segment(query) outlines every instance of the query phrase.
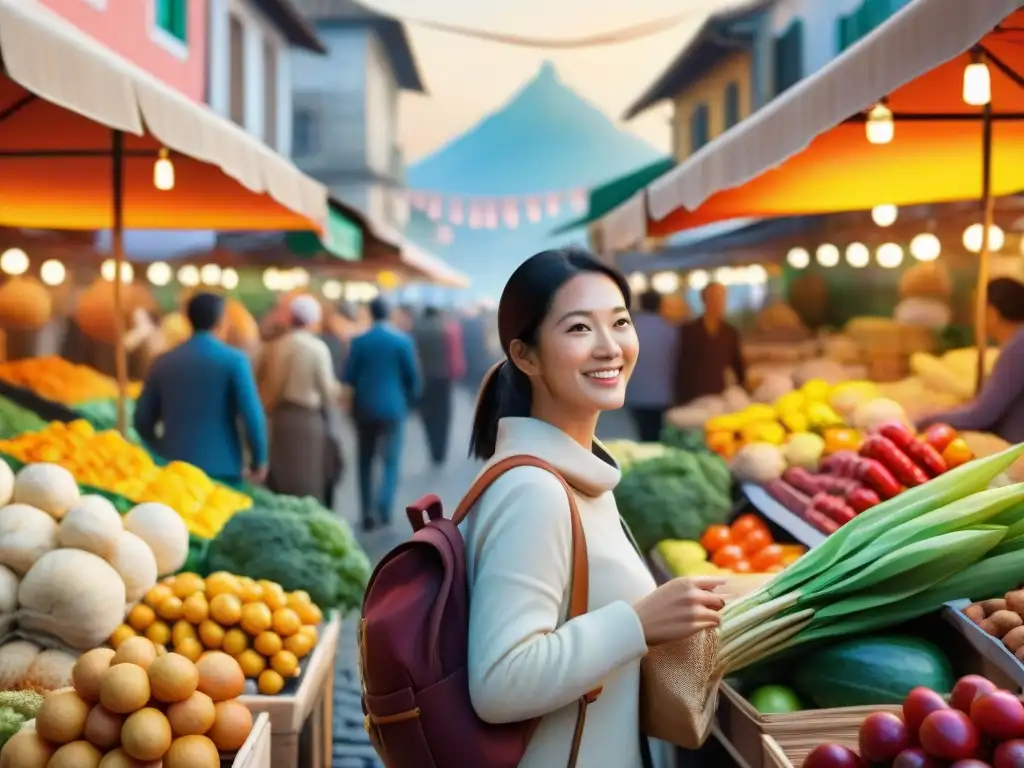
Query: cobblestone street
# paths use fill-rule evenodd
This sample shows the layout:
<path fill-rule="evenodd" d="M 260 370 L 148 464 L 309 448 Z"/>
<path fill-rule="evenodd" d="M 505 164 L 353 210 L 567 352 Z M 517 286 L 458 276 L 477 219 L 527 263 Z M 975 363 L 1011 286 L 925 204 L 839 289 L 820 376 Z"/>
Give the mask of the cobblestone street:
<path fill-rule="evenodd" d="M 450 514 L 478 471 L 478 464 L 465 457 L 472 415 L 473 397 L 467 392 L 459 392 L 455 400 L 451 446 L 448 463 L 440 473 L 432 469 L 426 455 L 426 444 L 420 420 L 414 416 L 407 424 L 404 445 L 404 464 L 397 504 L 401 505 L 429 492 L 439 495 Z M 362 726 L 356 658 L 355 621 L 346 621 L 343 626 L 337 662 L 334 692 L 334 768 L 381 768 Z M 355 528 L 358 522 L 358 496 L 355 477 L 355 444 L 350 430 L 346 430 L 347 471 L 339 496 L 338 509 Z M 396 509 L 394 530 L 375 532 L 362 541 L 373 563 L 409 534 L 400 509 Z M 623 411 L 604 416 L 598 432 L 603 437 L 631 436 L 632 430 Z"/>

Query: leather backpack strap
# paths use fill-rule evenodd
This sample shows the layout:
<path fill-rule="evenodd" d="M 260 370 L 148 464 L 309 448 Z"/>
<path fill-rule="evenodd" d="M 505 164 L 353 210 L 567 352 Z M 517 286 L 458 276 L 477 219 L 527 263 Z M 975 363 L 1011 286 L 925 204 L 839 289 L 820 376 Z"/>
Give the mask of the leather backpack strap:
<path fill-rule="evenodd" d="M 571 531 L 571 569 L 568 620 L 584 615 L 587 611 L 589 599 L 589 567 L 585 535 L 575 498 L 570 486 L 556 469 L 545 461 L 529 455 L 518 455 L 501 460 L 486 469 L 469 490 L 456 509 L 451 520 L 456 526 L 462 522 L 486 490 L 505 472 L 520 466 L 533 466 L 548 472 L 557 478 L 565 490 L 569 504 Z M 599 687 L 588 692 L 578 700 L 578 713 L 572 740 L 567 768 L 575 768 L 585 725 L 587 706 L 597 700 L 602 689 Z"/>

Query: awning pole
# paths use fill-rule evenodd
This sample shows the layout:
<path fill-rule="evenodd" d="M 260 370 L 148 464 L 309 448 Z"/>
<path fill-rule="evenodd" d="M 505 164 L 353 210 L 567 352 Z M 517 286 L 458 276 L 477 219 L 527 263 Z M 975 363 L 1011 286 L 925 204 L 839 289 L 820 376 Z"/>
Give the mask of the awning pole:
<path fill-rule="evenodd" d="M 117 429 L 124 436 L 127 432 L 126 396 L 127 380 L 127 359 L 125 345 L 125 320 L 123 310 L 123 282 L 124 256 L 123 237 L 124 171 L 123 167 L 124 141 L 123 133 L 119 130 L 113 130 L 112 135 L 111 167 L 112 171 L 112 243 L 115 265 L 113 292 L 113 301 L 115 340 L 115 369 L 117 384 Z"/>
<path fill-rule="evenodd" d="M 990 102 L 983 107 L 983 119 L 982 150 L 983 156 L 981 205 L 983 213 L 983 223 L 981 247 L 979 256 L 975 325 L 976 344 L 978 356 L 976 393 L 981 391 L 986 373 L 986 352 L 988 336 L 987 327 L 987 286 L 989 279 L 989 260 L 990 234 L 994 218 L 994 198 L 992 194 L 992 109 Z"/>

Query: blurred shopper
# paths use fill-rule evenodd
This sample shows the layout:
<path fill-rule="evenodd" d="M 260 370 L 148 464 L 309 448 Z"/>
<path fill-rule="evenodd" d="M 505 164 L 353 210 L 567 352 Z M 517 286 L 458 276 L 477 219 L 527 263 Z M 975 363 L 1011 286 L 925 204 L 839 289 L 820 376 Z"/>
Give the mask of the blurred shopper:
<path fill-rule="evenodd" d="M 340 400 L 341 386 L 334 372 L 330 351 L 320 336 L 323 309 L 313 296 L 299 295 L 290 301 L 291 330 L 262 348 L 254 361 L 261 399 L 270 421 L 270 467 L 268 486 L 276 493 L 298 496 L 312 496 L 328 507 L 333 503 L 333 488 L 340 479 L 343 467 L 340 438 L 332 428 L 329 409 Z"/>
<path fill-rule="evenodd" d="M 658 442 L 664 419 L 664 412 L 672 405 L 675 394 L 679 346 L 679 328 L 661 316 L 661 295 L 654 291 L 647 291 L 639 297 L 640 310 L 632 316 L 641 351 L 626 393 L 626 404 L 632 416 L 641 442 Z"/>
<path fill-rule="evenodd" d="M 346 368 L 345 382 L 353 389 L 351 414 L 357 431 L 359 479 L 363 529 L 368 531 L 389 524 L 400 471 L 404 422 L 411 407 L 418 401 L 421 391 L 421 381 L 414 344 L 409 336 L 388 322 L 389 310 L 384 298 L 378 297 L 370 303 L 373 327 L 352 341 Z M 383 460 L 383 473 L 379 485 L 375 483 L 374 470 L 377 457 Z"/>
<path fill-rule="evenodd" d="M 727 388 L 727 372 L 732 371 L 739 385 L 744 387 L 746 378 L 746 368 L 742 353 L 739 331 L 726 321 L 726 289 L 721 283 L 710 283 L 703 290 L 701 295 L 705 310 L 701 316 L 683 325 L 679 336 L 675 404 L 683 404 L 699 397 L 720 394 Z"/>
<path fill-rule="evenodd" d="M 990 337 L 999 345 L 1000 353 L 992 372 L 985 382 L 980 392 L 972 402 L 958 408 L 923 419 L 918 423 L 921 430 L 935 423 L 945 423 L 958 430 L 990 432 L 1013 444 L 1024 442 L 1024 336 L 1024 284 L 1012 278 L 1002 277 L 989 281 L 987 291 L 987 317 L 986 328 Z"/>
<path fill-rule="evenodd" d="M 258 483 L 265 479 L 267 468 L 267 433 L 264 415 L 250 363 L 244 354 L 215 338 L 214 332 L 224 314 L 224 299 L 216 294 L 198 293 L 188 301 L 186 313 L 193 330 L 191 338 L 157 358 L 152 365 L 135 409 L 134 425 L 142 439 L 164 459 L 187 462 L 201 469 L 210 476 L 229 483 L 236 483 L 245 476 Z M 243 440 L 239 428 L 240 421 L 244 426 L 250 461 L 248 472 L 243 471 Z"/>
<path fill-rule="evenodd" d="M 461 346 L 461 338 L 437 307 L 426 307 L 421 319 L 414 326 L 413 335 L 420 363 L 423 380 L 423 390 L 419 405 L 420 414 L 424 425 L 431 461 L 436 469 L 446 462 L 452 413 L 453 384 L 464 374 L 465 363 Z"/>
<path fill-rule="evenodd" d="M 465 358 L 467 370 L 465 380 L 468 387 L 475 394 L 488 370 L 498 358 L 500 344 L 496 349 L 495 341 L 497 328 L 496 317 L 486 311 L 480 306 L 472 306 L 465 311 L 461 325 Z"/>

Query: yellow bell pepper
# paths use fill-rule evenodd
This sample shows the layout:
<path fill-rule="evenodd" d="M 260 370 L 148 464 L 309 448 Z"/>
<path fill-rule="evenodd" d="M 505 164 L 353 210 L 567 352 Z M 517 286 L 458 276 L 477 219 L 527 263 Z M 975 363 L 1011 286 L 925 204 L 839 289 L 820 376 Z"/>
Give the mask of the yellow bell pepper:
<path fill-rule="evenodd" d="M 787 412 L 780 415 L 780 420 L 783 426 L 791 433 L 799 433 L 808 431 L 809 427 L 809 421 L 806 415 L 800 412 Z"/>
<path fill-rule="evenodd" d="M 774 421 L 776 418 L 776 412 L 773 407 L 765 404 L 756 403 L 749 406 L 741 412 L 748 422 L 755 422 Z"/>
<path fill-rule="evenodd" d="M 705 440 L 709 450 L 725 458 L 731 458 L 736 452 L 738 448 L 733 431 L 717 431 L 707 433 Z"/>
<path fill-rule="evenodd" d="M 801 389 L 808 402 L 827 402 L 832 390 L 831 385 L 826 381 L 822 379 L 813 379 L 806 382 Z"/>
<path fill-rule="evenodd" d="M 829 405 L 819 402 L 813 402 L 808 405 L 805 412 L 811 429 L 820 431 L 824 429 L 843 426 L 845 422 Z"/>
<path fill-rule="evenodd" d="M 773 420 L 773 421 L 754 422 L 743 427 L 740 432 L 742 442 L 746 444 L 757 442 L 769 443 L 773 445 L 782 445 L 786 438 L 786 432 L 782 425 Z"/>
<path fill-rule="evenodd" d="M 705 432 L 709 434 L 723 432 L 733 433 L 738 431 L 748 420 L 743 417 L 741 413 L 736 413 L 712 417 L 705 422 Z"/>
<path fill-rule="evenodd" d="M 806 401 L 806 397 L 802 391 L 794 391 L 781 396 L 776 399 L 773 404 L 774 409 L 780 416 L 787 413 L 802 412 Z"/>
<path fill-rule="evenodd" d="M 845 450 L 852 451 L 858 451 L 863 441 L 863 437 L 860 432 L 854 429 L 844 428 L 831 428 L 824 430 L 822 437 L 825 439 L 825 447 L 824 452 L 826 456 L 836 452 Z"/>

